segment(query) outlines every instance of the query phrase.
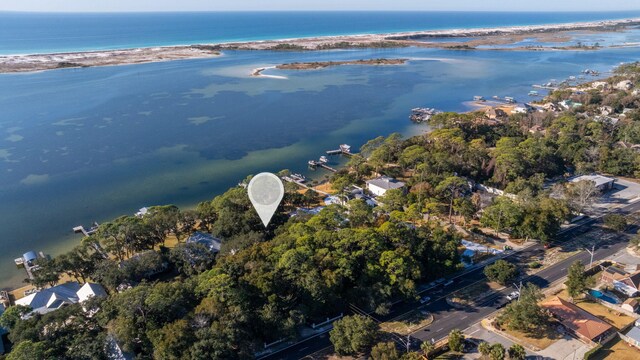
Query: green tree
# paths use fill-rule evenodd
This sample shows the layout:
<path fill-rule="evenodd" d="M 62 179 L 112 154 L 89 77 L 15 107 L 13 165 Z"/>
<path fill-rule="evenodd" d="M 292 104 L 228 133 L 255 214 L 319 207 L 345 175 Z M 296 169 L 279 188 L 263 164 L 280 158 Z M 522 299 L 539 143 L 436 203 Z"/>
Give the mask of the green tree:
<path fill-rule="evenodd" d="M 490 281 L 494 281 L 502 285 L 506 285 L 516 278 L 518 271 L 516 266 L 504 260 L 500 259 L 492 264 L 485 267 L 484 273 Z"/>
<path fill-rule="evenodd" d="M 447 199 L 449 210 L 449 221 L 451 224 L 454 207 L 454 201 L 463 194 L 465 190 L 468 190 L 468 184 L 466 180 L 462 178 L 456 176 L 448 177 L 439 183 L 435 190 L 443 198 Z"/>
<path fill-rule="evenodd" d="M 448 345 L 451 350 L 452 351 L 460 353 L 463 352 L 464 348 L 465 339 L 463 334 L 461 330 L 457 329 L 454 329 L 450 331 L 448 339 Z"/>
<path fill-rule="evenodd" d="M 513 344 L 508 350 L 508 355 L 510 360 L 525 360 L 526 358 L 526 351 L 524 347 L 522 345 L 518 344 Z"/>
<path fill-rule="evenodd" d="M 622 215 L 616 214 L 608 214 L 604 216 L 604 224 L 608 227 L 616 231 L 622 232 L 626 229 L 628 225 L 626 217 Z"/>
<path fill-rule="evenodd" d="M 488 342 L 484 341 L 481 341 L 478 346 L 478 350 L 484 359 L 485 358 L 489 356 L 491 352 L 491 346 Z"/>
<path fill-rule="evenodd" d="M 503 345 L 499 343 L 496 343 L 491 346 L 490 354 L 489 355 L 491 360 L 504 360 L 505 356 L 505 349 Z"/>
<path fill-rule="evenodd" d="M 7 356 L 6 360 L 45 360 L 46 346 L 41 342 L 34 342 L 27 340 L 16 345 L 13 349 Z"/>
<path fill-rule="evenodd" d="M 510 199 L 506 197 L 499 197 L 494 200 L 494 203 L 485 209 L 481 218 L 480 221 L 483 226 L 487 226 L 493 228 L 497 234 L 502 231 L 515 228 L 517 226 L 522 223 L 523 213 L 521 207 L 516 204 Z"/>
<path fill-rule="evenodd" d="M 547 318 L 537 302 L 543 297 L 538 287 L 529 283 L 522 288 L 519 301 L 512 302 L 507 306 L 505 310 L 498 319 L 501 324 L 506 323 L 507 327 L 514 330 L 529 332 L 534 331 L 547 324 Z"/>
<path fill-rule="evenodd" d="M 373 360 L 400 360 L 396 346 L 394 342 L 380 342 L 374 346 L 371 350 L 370 358 Z"/>
<path fill-rule="evenodd" d="M 347 316 L 334 322 L 334 326 L 330 333 L 330 339 L 336 352 L 340 355 L 353 355 L 363 352 L 370 347 L 376 337 L 377 329 L 377 325 L 369 318 L 358 314 L 353 316 Z"/>
<path fill-rule="evenodd" d="M 30 307 L 21 305 L 16 305 L 8 308 L 4 312 L 0 317 L 0 326 L 10 330 L 21 320 L 22 316 L 28 313 L 32 310 Z"/>
<path fill-rule="evenodd" d="M 589 279 L 584 270 L 584 265 L 581 260 L 576 260 L 571 265 L 568 270 L 568 277 L 565 283 L 568 293 L 571 298 L 575 298 L 584 292 L 588 287 Z"/>
<path fill-rule="evenodd" d="M 425 340 L 420 344 L 420 348 L 422 351 L 424 356 L 427 360 L 430 359 L 431 355 L 434 351 L 435 349 L 435 345 L 431 342 L 427 340 Z"/>

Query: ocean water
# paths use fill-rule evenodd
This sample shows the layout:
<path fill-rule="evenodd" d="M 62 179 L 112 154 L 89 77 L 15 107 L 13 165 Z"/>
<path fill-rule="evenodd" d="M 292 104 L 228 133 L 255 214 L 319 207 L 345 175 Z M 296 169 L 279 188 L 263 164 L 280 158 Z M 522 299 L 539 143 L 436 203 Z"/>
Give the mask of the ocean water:
<path fill-rule="evenodd" d="M 640 55 L 640 48 L 611 49 L 594 52 L 452 51 L 433 49 L 404 48 L 376 50 L 344 50 L 317 52 L 228 52 L 217 58 L 110 67 L 67 69 L 37 73 L 0 75 L 0 249 L 0 288 L 18 285 L 26 275 L 12 264 L 14 258 L 31 249 L 56 254 L 78 243 L 81 238 L 70 231 L 75 225 L 106 221 L 122 214 L 132 214 L 143 206 L 171 203 L 186 207 L 214 197 L 250 174 L 288 169 L 321 179 L 330 175 L 323 170 L 310 172 L 305 163 L 344 142 L 357 148 L 370 138 L 398 131 L 407 136 L 424 132 L 428 128 L 409 122 L 409 108 L 425 106 L 452 111 L 467 111 L 465 103 L 475 96 L 514 96 L 525 101 L 531 85 L 578 74 L 587 67 L 605 72 L 620 62 L 635 61 Z M 402 66 L 343 66 L 310 71 L 266 70 L 274 78 L 253 78 L 248 76 L 254 68 L 290 62 L 360 59 L 378 57 L 411 59 Z M 332 158 L 333 164 L 343 160 Z"/>
<path fill-rule="evenodd" d="M 396 32 L 441 29 L 491 27 L 591 21 L 639 17 L 640 11 L 620 12 L 540 12 L 536 13 L 502 12 L 209 12 L 187 13 L 109 13 L 83 14 L 63 13 L 59 14 L 37 13 L 0 12 L 0 54 L 18 54 L 140 47 L 185 44 L 274 39 L 331 35 Z"/>

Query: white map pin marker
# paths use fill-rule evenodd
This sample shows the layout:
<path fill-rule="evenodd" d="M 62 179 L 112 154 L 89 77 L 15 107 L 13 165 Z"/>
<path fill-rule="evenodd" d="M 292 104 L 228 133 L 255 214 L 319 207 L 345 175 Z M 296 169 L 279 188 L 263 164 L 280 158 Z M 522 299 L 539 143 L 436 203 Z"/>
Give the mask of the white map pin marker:
<path fill-rule="evenodd" d="M 266 228 L 278 207 L 284 195 L 284 187 L 282 182 L 279 177 L 271 173 L 264 172 L 257 175 L 252 178 L 248 186 L 248 195 L 251 202 L 263 223 Z"/>

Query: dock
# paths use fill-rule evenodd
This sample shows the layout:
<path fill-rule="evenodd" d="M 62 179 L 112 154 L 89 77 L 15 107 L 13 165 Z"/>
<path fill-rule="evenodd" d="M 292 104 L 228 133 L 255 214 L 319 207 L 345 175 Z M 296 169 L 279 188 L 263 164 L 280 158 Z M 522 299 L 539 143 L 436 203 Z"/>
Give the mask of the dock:
<path fill-rule="evenodd" d="M 317 193 L 325 196 L 329 196 L 330 194 L 313 188 L 307 185 L 300 181 L 297 181 L 291 177 L 285 176 L 281 178 L 288 182 L 294 183 L 295 184 L 305 189 L 313 191 Z"/>
<path fill-rule="evenodd" d="M 327 155 L 344 155 L 349 156 L 353 155 L 351 152 L 351 146 L 347 144 L 341 144 L 338 149 L 325 151 Z"/>
<path fill-rule="evenodd" d="M 327 165 L 326 164 L 325 162 L 321 161 L 310 160 L 308 163 L 309 166 L 313 168 L 315 168 L 320 167 L 332 172 L 337 172 L 337 170 Z"/>
<path fill-rule="evenodd" d="M 86 230 L 82 225 L 74 227 L 73 229 L 74 233 L 82 233 L 83 235 L 87 237 L 97 232 L 99 225 L 97 222 L 94 222 L 89 230 Z"/>
<path fill-rule="evenodd" d="M 14 260 L 18 267 L 23 266 L 26 272 L 29 279 L 32 280 L 34 279 L 33 271 L 40 269 L 38 265 L 33 262 L 39 258 L 47 259 L 49 257 L 41 251 L 37 254 L 33 251 L 29 251 L 21 257 Z"/>

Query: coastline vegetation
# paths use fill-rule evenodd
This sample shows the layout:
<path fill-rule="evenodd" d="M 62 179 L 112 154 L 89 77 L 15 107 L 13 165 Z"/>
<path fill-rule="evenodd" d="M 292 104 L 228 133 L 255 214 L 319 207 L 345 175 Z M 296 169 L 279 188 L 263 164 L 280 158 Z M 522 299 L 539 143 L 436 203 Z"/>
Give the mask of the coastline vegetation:
<path fill-rule="evenodd" d="M 406 139 L 397 134 L 369 140 L 330 181 L 340 196 L 347 196 L 349 186 L 382 174 L 404 180 L 408 191 L 390 190 L 379 198 L 381 205 L 374 209 L 358 198 L 341 205 L 329 205 L 316 215 L 288 214 L 318 201 L 312 193 L 300 194 L 292 183 L 287 185 L 284 200 L 268 228 L 264 229 L 242 186 L 235 187 L 189 211 L 171 205 L 151 207 L 143 217 L 124 216 L 100 225 L 97 233 L 84 239 L 78 247 L 51 260 L 41 260 L 33 284 L 42 288 L 56 283 L 65 275 L 80 282 L 97 281 L 108 289 L 109 297 L 93 299 L 89 304 L 71 305 L 45 315 L 15 316 L 16 310 L 7 311 L 0 321 L 9 328 L 14 350 L 7 359 L 18 359 L 21 354 L 35 354 L 42 359 L 107 359 L 105 345 L 112 338 L 125 350 L 142 359 L 249 359 L 266 343 L 297 337 L 301 329 L 348 311 L 351 304 L 380 315 L 388 314 L 394 300 L 417 301 L 419 286 L 461 269 L 461 229 L 479 225 L 518 238 L 549 242 L 579 202 L 564 181 L 567 174 L 600 172 L 620 176 L 640 177 L 640 155 L 631 145 L 640 143 L 640 95 L 614 87 L 619 81 L 630 80 L 632 87 L 640 85 L 640 64 L 624 65 L 601 88 L 585 90 L 565 89 L 551 93 L 548 102 L 571 101 L 582 104 L 565 110 L 513 114 L 500 121 L 489 121 L 482 112 L 437 114 L 428 121 L 434 131 Z M 347 353 L 368 352 L 379 334 L 365 319 L 346 317 L 331 335 L 337 351 Z M 545 324 L 536 302 L 540 294 L 536 288 L 527 288 L 521 301 L 509 306 L 500 323 L 514 330 L 533 331 Z M 222 249 L 216 256 L 203 246 L 184 242 L 195 231 L 209 232 L 223 239 Z M 490 186 L 504 193 L 485 205 L 475 185 Z M 605 106 L 619 121 L 597 117 Z M 502 283 L 513 277 L 512 268 L 495 277 Z M 168 237 L 175 237 L 177 246 L 167 247 Z M 387 351 L 379 344 L 375 352 Z M 517 309 L 526 305 L 528 313 Z"/>

